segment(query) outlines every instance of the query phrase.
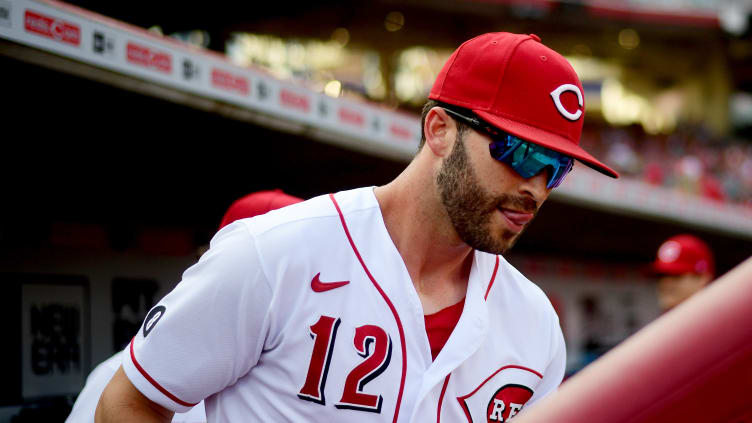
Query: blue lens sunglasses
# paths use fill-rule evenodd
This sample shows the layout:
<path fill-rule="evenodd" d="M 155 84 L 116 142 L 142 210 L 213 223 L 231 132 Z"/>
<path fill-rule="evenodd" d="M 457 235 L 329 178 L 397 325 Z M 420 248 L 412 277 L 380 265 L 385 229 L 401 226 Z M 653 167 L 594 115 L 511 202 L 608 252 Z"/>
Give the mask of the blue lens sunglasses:
<path fill-rule="evenodd" d="M 547 167 L 551 167 L 551 171 L 548 177 L 547 188 L 551 189 L 559 186 L 573 167 L 574 159 L 571 157 L 547 148 L 521 139 L 513 135 L 506 133 L 475 117 L 467 116 L 454 110 L 442 107 L 450 116 L 467 124 L 476 130 L 485 132 L 491 137 L 492 141 L 489 147 L 491 156 L 495 159 L 510 166 L 521 176 L 526 179 L 533 177 L 542 171 Z"/>

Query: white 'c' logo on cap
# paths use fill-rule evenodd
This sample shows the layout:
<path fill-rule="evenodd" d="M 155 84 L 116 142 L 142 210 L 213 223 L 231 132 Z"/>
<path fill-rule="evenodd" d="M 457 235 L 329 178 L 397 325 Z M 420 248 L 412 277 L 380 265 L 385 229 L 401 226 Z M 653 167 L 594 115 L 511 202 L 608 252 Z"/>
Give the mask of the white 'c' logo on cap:
<path fill-rule="evenodd" d="M 562 93 L 570 91 L 576 94 L 578 99 L 578 103 L 581 108 L 583 105 L 583 96 L 578 86 L 571 84 L 565 84 L 560 86 L 550 93 L 557 109 L 564 117 L 572 121 L 578 120 L 582 114 L 582 110 L 578 108 L 574 114 L 570 112 L 562 105 L 560 97 Z"/>

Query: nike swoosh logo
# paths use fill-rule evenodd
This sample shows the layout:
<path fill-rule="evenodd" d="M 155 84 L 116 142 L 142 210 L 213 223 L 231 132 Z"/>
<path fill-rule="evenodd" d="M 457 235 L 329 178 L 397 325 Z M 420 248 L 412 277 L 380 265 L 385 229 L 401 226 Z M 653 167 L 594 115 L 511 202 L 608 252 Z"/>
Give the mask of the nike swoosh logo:
<path fill-rule="evenodd" d="M 323 292 L 341 287 L 350 283 L 349 281 L 327 282 L 323 282 L 319 280 L 320 273 L 317 273 L 314 277 L 311 282 L 311 287 L 314 292 Z"/>

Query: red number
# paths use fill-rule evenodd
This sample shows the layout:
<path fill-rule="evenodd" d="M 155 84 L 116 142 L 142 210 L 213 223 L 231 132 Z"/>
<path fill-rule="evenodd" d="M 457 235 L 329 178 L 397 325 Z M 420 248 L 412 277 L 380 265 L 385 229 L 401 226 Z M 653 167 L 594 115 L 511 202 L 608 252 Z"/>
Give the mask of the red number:
<path fill-rule="evenodd" d="M 381 395 L 368 394 L 363 392 L 365 385 L 378 376 L 388 367 L 391 357 L 392 346 L 390 337 L 382 328 L 372 325 L 365 325 L 355 329 L 354 346 L 359 355 L 366 359 L 348 374 L 341 400 L 334 406 L 341 409 L 350 409 L 380 413 L 383 399 Z"/>
<path fill-rule="evenodd" d="M 325 406 L 324 390 L 337 330 L 340 323 L 340 318 L 335 319 L 327 316 L 321 316 L 317 323 L 310 327 L 310 334 L 314 341 L 314 345 L 311 359 L 305 383 L 298 394 L 299 398 L 320 404 Z"/>

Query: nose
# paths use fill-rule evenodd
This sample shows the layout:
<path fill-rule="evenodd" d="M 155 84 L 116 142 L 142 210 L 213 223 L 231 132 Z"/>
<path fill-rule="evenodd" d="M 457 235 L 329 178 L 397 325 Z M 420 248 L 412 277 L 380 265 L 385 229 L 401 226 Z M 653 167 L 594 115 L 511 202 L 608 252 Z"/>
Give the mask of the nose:
<path fill-rule="evenodd" d="M 547 186 L 549 177 L 550 170 L 547 166 L 544 170 L 533 176 L 524 180 L 519 187 L 521 193 L 531 196 L 534 200 L 540 204 L 547 198 L 551 191 Z"/>

